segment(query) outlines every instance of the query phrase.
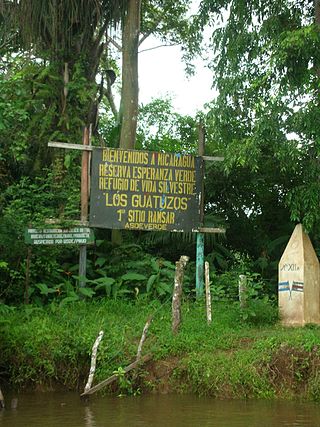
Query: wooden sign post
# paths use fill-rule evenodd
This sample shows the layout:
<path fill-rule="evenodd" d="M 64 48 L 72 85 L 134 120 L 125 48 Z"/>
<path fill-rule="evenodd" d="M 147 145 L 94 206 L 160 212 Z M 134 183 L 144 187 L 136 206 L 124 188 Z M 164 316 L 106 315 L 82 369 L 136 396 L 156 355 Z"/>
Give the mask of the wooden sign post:
<path fill-rule="evenodd" d="M 81 177 L 81 224 L 87 224 L 88 220 L 89 189 L 89 151 L 82 151 Z M 85 287 L 87 256 L 87 248 L 86 244 L 81 244 L 79 250 L 79 287 Z M 85 126 L 83 137 L 83 146 L 89 146 L 91 141 L 90 142 L 91 131 Z"/>
<path fill-rule="evenodd" d="M 295 228 L 284 252 L 279 263 L 279 281 L 278 285 L 279 307 L 282 324 L 289 326 L 302 326 L 309 323 L 320 324 L 320 302 L 319 261 L 308 236 L 303 230 L 302 225 L 298 224 Z"/>
<path fill-rule="evenodd" d="M 59 148 L 83 150 L 82 165 L 81 198 L 81 220 L 83 224 L 88 224 L 88 201 L 89 187 L 88 180 L 91 175 L 90 214 L 90 226 L 100 228 L 154 231 L 197 232 L 197 256 L 196 293 L 197 297 L 203 296 L 204 278 L 204 233 L 225 233 L 223 228 L 203 228 L 204 199 L 203 170 L 205 161 L 222 161 L 223 157 L 212 157 L 204 156 L 204 129 L 202 124 L 199 131 L 199 156 L 192 156 L 188 154 L 152 152 L 122 149 L 93 147 L 90 144 L 90 135 L 85 130 L 83 145 L 55 142 L 49 142 L 49 146 Z M 86 251 L 84 246 L 80 248 L 79 276 L 85 278 Z M 89 154 L 92 150 L 92 162 L 91 173 L 88 173 L 89 163 Z"/>
<path fill-rule="evenodd" d="M 204 278 L 205 274 L 204 263 L 204 253 L 205 233 L 225 233 L 225 230 L 221 228 L 203 228 L 204 216 L 204 185 L 205 161 L 222 161 L 225 159 L 222 157 L 216 157 L 204 156 L 205 148 L 205 130 L 204 125 L 200 121 L 198 129 L 198 152 L 199 156 L 202 160 L 201 170 L 202 172 L 202 177 L 201 182 L 202 182 L 200 206 L 200 223 L 201 225 L 197 234 L 196 245 L 196 297 L 197 299 L 202 297 L 204 292 Z"/>
<path fill-rule="evenodd" d="M 204 280 L 204 233 L 200 232 L 197 234 L 196 247 L 196 297 L 199 298 L 203 296 Z M 202 165 L 201 169 L 202 173 L 201 182 L 202 182 L 200 206 L 200 225 L 203 226 L 204 216 L 204 163 L 203 158 L 205 146 L 205 132 L 204 127 L 201 121 L 198 128 L 199 135 L 198 136 L 198 153 L 201 159 Z"/>
<path fill-rule="evenodd" d="M 84 128 L 83 137 L 83 145 L 74 144 L 70 144 L 61 142 L 49 142 L 48 147 L 82 150 L 81 185 L 81 219 L 80 223 L 84 226 L 88 226 L 88 215 L 89 193 L 89 177 L 90 151 L 92 151 L 91 142 L 91 125 L 90 130 L 86 127 Z M 81 243 L 79 251 L 79 287 L 85 287 L 86 270 L 87 256 L 87 247 L 86 243 Z"/>

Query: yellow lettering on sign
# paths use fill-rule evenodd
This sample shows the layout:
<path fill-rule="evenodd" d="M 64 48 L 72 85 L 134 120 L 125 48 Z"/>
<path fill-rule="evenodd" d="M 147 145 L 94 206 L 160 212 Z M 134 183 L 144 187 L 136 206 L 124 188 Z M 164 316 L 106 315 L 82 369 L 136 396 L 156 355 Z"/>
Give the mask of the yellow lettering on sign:
<path fill-rule="evenodd" d="M 111 206 L 118 207 L 126 207 L 127 205 L 127 194 L 121 193 L 116 193 L 112 195 L 112 197 L 107 193 L 105 194 L 106 202 L 106 206 L 113 207 Z"/>
<path fill-rule="evenodd" d="M 144 165 L 148 164 L 148 153 L 146 152 L 129 150 L 113 149 L 104 149 L 102 153 L 102 161 L 112 163 L 123 163 L 140 164 L 144 164 Z"/>
<path fill-rule="evenodd" d="M 107 174 L 106 170 L 106 166 L 105 164 L 101 164 L 100 162 L 99 167 L 99 176 L 106 176 Z"/>
<path fill-rule="evenodd" d="M 138 208 L 161 208 L 161 204 L 162 196 L 151 195 L 147 195 L 135 194 L 136 195 L 132 195 L 132 206 Z"/>
<path fill-rule="evenodd" d="M 107 161 L 108 155 L 108 150 L 104 149 L 106 150 L 103 150 L 102 155 L 102 159 L 103 161 Z"/>
<path fill-rule="evenodd" d="M 141 183 L 141 188 L 143 192 L 148 192 L 146 193 L 155 192 L 156 194 L 157 190 L 156 181 L 144 180 L 142 180 Z"/>
<path fill-rule="evenodd" d="M 145 228 L 145 229 L 150 230 L 161 230 L 159 231 L 163 230 L 163 231 L 167 230 L 167 225 L 165 224 L 147 224 Z"/>
<path fill-rule="evenodd" d="M 148 214 L 148 221 L 149 223 L 164 224 L 174 224 L 175 220 L 175 214 L 174 212 L 154 211 L 149 211 Z"/>
<path fill-rule="evenodd" d="M 175 169 L 175 181 L 184 182 L 196 182 L 196 179 L 195 170 L 187 171 L 189 170 L 183 170 Z"/>
<path fill-rule="evenodd" d="M 163 231 L 167 230 L 167 224 L 160 224 L 132 223 L 127 222 L 124 227 L 126 229 L 146 230 L 161 230 Z"/>
<path fill-rule="evenodd" d="M 146 220 L 146 211 L 136 210 L 129 210 L 128 213 L 128 222 L 134 222 L 138 223 L 145 222 Z"/>
<path fill-rule="evenodd" d="M 158 153 L 158 166 L 175 167 L 194 168 L 195 166 L 195 158 L 192 156 L 169 153 Z"/>
<path fill-rule="evenodd" d="M 122 219 L 122 215 L 125 214 L 126 211 L 123 209 L 119 209 L 118 211 L 117 209 L 118 217 L 118 218 L 119 223 Z"/>
<path fill-rule="evenodd" d="M 159 181 L 158 184 L 158 192 L 164 194 L 186 194 L 191 195 L 195 193 L 195 187 L 193 183 L 177 182 Z"/>
<path fill-rule="evenodd" d="M 139 180 L 133 179 L 131 179 L 130 182 L 130 191 L 135 191 L 133 192 L 139 191 L 139 186 L 138 188 Z"/>
<path fill-rule="evenodd" d="M 120 178 L 110 178 L 100 177 L 99 180 L 99 189 L 102 190 L 126 191 L 130 190 L 129 189 L 129 181 L 128 179 Z"/>
<path fill-rule="evenodd" d="M 188 197 L 169 196 L 161 195 L 163 196 L 157 195 L 153 195 L 147 194 L 143 195 L 139 194 L 134 194 L 131 199 L 132 207 L 139 208 L 163 209 L 174 210 L 187 210 Z"/>
<path fill-rule="evenodd" d="M 131 169 L 129 166 L 125 165 L 102 164 L 99 164 L 99 176 L 102 177 L 106 177 L 127 178 L 131 178 Z"/>
<path fill-rule="evenodd" d="M 133 178 L 137 179 L 146 180 L 167 180 L 172 181 L 172 169 L 145 167 L 133 166 L 132 171 Z"/>

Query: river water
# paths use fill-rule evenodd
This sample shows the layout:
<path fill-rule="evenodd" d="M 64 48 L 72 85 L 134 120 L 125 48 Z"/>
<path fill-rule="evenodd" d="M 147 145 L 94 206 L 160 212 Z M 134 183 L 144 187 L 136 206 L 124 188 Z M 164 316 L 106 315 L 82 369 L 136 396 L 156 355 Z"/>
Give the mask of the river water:
<path fill-rule="evenodd" d="M 200 398 L 188 395 L 158 395 L 131 397 L 91 397 L 89 402 L 81 401 L 78 394 L 72 393 L 28 393 L 15 396 L 8 394 L 6 401 L 6 409 L 0 411 L 0 427 L 7 427 L 132 427 L 199 427 L 283 427 L 303 427 L 301 426 L 320 427 L 320 405 L 313 403 L 306 403 L 275 401 L 221 401 L 209 398 Z M 13 397 L 18 397 L 18 405 L 16 409 L 12 409 L 10 403 Z"/>

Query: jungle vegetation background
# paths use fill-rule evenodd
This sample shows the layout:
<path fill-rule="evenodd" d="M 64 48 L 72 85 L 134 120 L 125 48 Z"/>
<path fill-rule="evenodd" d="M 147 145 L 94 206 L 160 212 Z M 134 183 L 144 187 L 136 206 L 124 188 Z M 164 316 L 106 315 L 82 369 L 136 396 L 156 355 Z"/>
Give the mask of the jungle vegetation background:
<path fill-rule="evenodd" d="M 319 164 L 320 136 L 319 106 L 320 96 L 320 0 L 304 0 L 201 0 L 197 14 L 190 16 L 187 0 L 85 0 L 0 0 L 0 303 L 4 306 L 21 304 L 25 299 L 26 264 L 28 249 L 23 240 L 24 229 L 29 226 L 43 226 L 47 218 L 58 218 L 63 224 L 80 218 L 80 153 L 48 148 L 47 143 L 52 140 L 81 144 L 83 127 L 93 124 L 93 143 L 98 145 L 196 154 L 197 147 L 197 124 L 201 119 L 206 127 L 206 155 L 224 155 L 226 161 L 207 164 L 205 183 L 205 213 L 207 225 L 224 225 L 227 230 L 225 238 L 206 237 L 206 259 L 210 261 L 213 297 L 219 299 L 236 299 L 238 274 L 247 274 L 253 296 L 274 298 L 276 294 L 277 264 L 295 224 L 301 221 L 312 238 L 316 251 L 320 251 L 319 206 L 320 199 Z M 191 256 L 185 282 L 186 292 L 194 296 L 194 278 L 195 238 L 189 234 L 124 232 L 120 246 L 113 244 L 110 230 L 96 230 L 96 245 L 90 249 L 88 257 L 88 278 L 85 288 L 78 289 L 78 249 L 74 247 L 33 247 L 30 255 L 30 302 L 38 305 L 55 303 L 66 304 L 81 298 L 118 297 L 135 298 L 142 295 L 164 299 L 171 293 L 175 261 L 183 254 Z M 218 97 L 194 117 L 181 115 L 174 111 L 170 99 L 155 99 L 147 105 L 139 105 L 138 92 L 138 52 L 143 41 L 150 35 L 158 37 L 161 42 L 181 44 L 187 71 L 192 73 L 192 59 L 199 54 L 205 55 L 212 73 L 212 85 L 218 90 Z M 122 95 L 118 112 L 113 96 L 117 89 Z M 204 45 L 203 32 L 211 32 L 210 42 Z"/>

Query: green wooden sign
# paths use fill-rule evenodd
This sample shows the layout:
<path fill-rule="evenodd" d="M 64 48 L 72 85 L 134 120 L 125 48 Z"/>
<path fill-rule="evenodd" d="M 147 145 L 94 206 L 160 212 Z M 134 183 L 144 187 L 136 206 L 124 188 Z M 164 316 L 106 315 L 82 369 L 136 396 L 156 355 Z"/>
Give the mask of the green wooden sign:
<path fill-rule="evenodd" d="M 201 158 L 183 154 L 171 153 L 164 153 L 106 148 L 94 148 L 92 155 L 90 211 L 90 226 L 101 228 L 159 231 L 197 231 L 200 223 L 200 211 L 202 168 Z"/>
<path fill-rule="evenodd" d="M 92 230 L 88 227 L 76 227 L 72 228 L 50 228 L 46 229 L 44 228 L 36 229 L 30 228 L 25 230 L 25 243 L 35 245 L 66 245 L 71 244 L 86 245 L 94 243 L 94 235 Z"/>

